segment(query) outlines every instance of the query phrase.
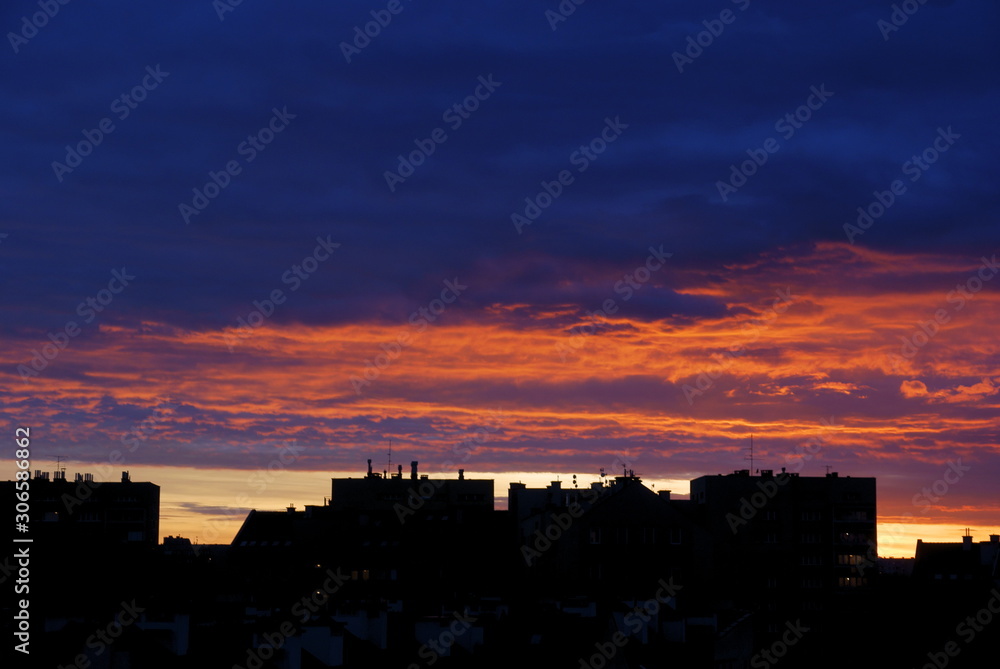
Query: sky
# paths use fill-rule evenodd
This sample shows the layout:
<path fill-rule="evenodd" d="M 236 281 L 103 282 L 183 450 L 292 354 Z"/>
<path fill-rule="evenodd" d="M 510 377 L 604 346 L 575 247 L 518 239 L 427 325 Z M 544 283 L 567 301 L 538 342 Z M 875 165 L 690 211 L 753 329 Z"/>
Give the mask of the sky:
<path fill-rule="evenodd" d="M 510 480 L 591 480 L 624 467 L 683 495 L 688 479 L 746 468 L 751 433 L 755 468 L 877 477 L 880 553 L 911 556 L 916 538 L 956 541 L 966 526 L 979 538 L 1000 530 L 1000 373 L 996 202 L 997 4 L 979 0 L 779 4 L 750 0 L 658 3 L 488 2 L 198 2 L 47 5 L 20 0 L 3 4 L 2 143 L 0 229 L 0 414 L 8 429 L 32 427 L 32 468 L 107 472 L 160 483 L 164 497 L 163 534 L 197 535 L 209 520 L 223 522 L 216 541 L 229 541 L 247 509 L 321 503 L 332 474 L 363 475 L 368 457 L 381 470 L 417 459 L 425 473 L 497 478 L 500 498 Z"/>

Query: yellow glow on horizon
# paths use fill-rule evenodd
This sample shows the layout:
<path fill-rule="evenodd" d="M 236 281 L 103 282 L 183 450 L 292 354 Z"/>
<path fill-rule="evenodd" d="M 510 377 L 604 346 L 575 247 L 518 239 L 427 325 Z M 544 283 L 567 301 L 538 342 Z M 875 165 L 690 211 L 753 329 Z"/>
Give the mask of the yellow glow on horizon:
<path fill-rule="evenodd" d="M 204 469 L 184 467 L 132 467 L 131 472 L 132 481 L 152 481 L 161 487 L 160 536 L 183 536 L 201 544 L 230 543 L 251 509 L 281 511 L 291 504 L 300 510 L 306 505 L 323 505 L 330 492 L 330 478 L 362 478 L 365 472 L 360 469 L 349 471 L 308 471 L 278 470 L 268 477 L 260 470 Z M 878 554 L 883 557 L 913 557 L 918 538 L 928 542 L 960 542 L 964 529 L 948 523 L 898 523 L 878 522 Z M 544 487 L 559 479 L 566 490 L 572 488 L 572 474 L 553 472 L 478 472 L 467 468 L 465 475 L 468 479 L 494 479 L 495 508 L 502 509 L 507 507 L 507 493 L 511 482 L 522 482 L 530 488 Z M 689 480 L 649 478 L 642 482 L 653 491 L 670 490 L 673 498 L 689 495 Z M 974 541 L 986 540 L 988 534 L 1000 532 L 997 528 L 978 528 L 973 531 Z M 457 478 L 457 472 L 429 470 L 420 471 L 434 478 Z M 578 487 L 584 489 L 600 478 L 577 474 Z"/>

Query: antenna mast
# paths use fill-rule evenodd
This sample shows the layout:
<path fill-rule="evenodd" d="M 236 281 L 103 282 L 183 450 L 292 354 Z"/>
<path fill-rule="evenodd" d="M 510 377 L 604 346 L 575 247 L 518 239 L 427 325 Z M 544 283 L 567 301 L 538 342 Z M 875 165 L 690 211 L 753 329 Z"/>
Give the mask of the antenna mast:
<path fill-rule="evenodd" d="M 392 469 L 391 464 L 391 438 L 389 439 L 388 458 L 388 470 L 390 473 Z"/>
<path fill-rule="evenodd" d="M 753 475 L 754 473 L 754 463 L 753 465 L 754 457 L 753 436 L 751 432 L 750 439 L 750 452 L 749 456 L 750 466 L 750 474 Z"/>

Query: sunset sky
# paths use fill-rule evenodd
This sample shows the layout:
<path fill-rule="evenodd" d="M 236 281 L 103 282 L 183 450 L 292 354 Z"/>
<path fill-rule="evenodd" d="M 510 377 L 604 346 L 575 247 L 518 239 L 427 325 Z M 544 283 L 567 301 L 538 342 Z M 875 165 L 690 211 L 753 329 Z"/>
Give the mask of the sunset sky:
<path fill-rule="evenodd" d="M 0 411 L 8 428 L 31 426 L 33 469 L 53 470 L 62 455 L 68 472 L 130 472 L 163 488 L 161 533 L 228 543 L 248 509 L 322 503 L 331 476 L 363 475 L 367 457 L 384 470 L 391 439 L 393 465 L 419 459 L 423 473 L 494 478 L 500 507 L 509 481 L 591 480 L 626 463 L 644 480 L 684 496 L 688 479 L 745 468 L 752 433 L 756 467 L 878 478 L 880 554 L 912 555 L 916 539 L 957 541 L 966 526 L 978 540 L 1000 531 L 1000 228 L 997 224 L 998 5 L 970 0 L 929 1 L 894 17 L 892 3 L 853 1 L 799 5 L 751 0 L 664 3 L 450 2 L 167 3 L 69 3 L 35 29 L 25 27 L 39 5 L 19 0 L 0 9 L 8 44 L 3 78 L 0 254 L 5 306 L 0 324 Z"/>

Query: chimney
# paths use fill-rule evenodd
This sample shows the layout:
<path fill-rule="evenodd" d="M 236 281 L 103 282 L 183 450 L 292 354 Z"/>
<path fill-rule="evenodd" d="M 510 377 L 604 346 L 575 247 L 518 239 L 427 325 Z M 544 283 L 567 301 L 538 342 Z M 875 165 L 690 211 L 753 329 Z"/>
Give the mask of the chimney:
<path fill-rule="evenodd" d="M 418 467 L 418 461 L 415 460 L 410 462 L 411 470 L 411 480 L 418 480 L 418 475 L 417 471 Z"/>
<path fill-rule="evenodd" d="M 999 544 L 1000 544 L 1000 535 L 992 534 L 989 537 L 990 543 L 995 546 Z"/>
<path fill-rule="evenodd" d="M 658 495 L 662 498 L 669 501 L 670 499 L 671 491 L 669 490 L 660 490 L 659 492 L 658 490 Z"/>
<path fill-rule="evenodd" d="M 79 482 L 83 481 L 83 475 L 80 473 L 75 473 L 74 482 Z"/>
<path fill-rule="evenodd" d="M 458 472 L 458 476 L 459 480 L 464 480 L 464 469 L 459 469 Z"/>
<path fill-rule="evenodd" d="M 372 461 L 371 459 L 367 459 L 367 463 L 368 467 L 367 473 L 368 477 L 372 477 Z"/>
<path fill-rule="evenodd" d="M 967 534 L 962 537 L 963 541 L 963 550 L 967 551 L 971 550 L 972 544 L 972 535 Z"/>
<path fill-rule="evenodd" d="M 294 505 L 290 504 L 286 509 L 286 511 L 290 514 L 294 514 L 296 510 L 296 508 Z"/>
<path fill-rule="evenodd" d="M 128 483 L 130 482 L 130 478 L 129 473 L 128 471 L 122 471 L 121 478 L 121 482 L 124 483 Z"/>
<path fill-rule="evenodd" d="M 400 464 L 398 465 L 397 466 L 397 478 L 401 479 L 402 477 L 402 465 Z"/>

